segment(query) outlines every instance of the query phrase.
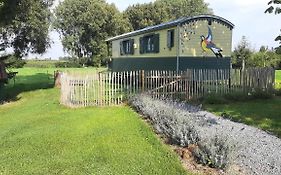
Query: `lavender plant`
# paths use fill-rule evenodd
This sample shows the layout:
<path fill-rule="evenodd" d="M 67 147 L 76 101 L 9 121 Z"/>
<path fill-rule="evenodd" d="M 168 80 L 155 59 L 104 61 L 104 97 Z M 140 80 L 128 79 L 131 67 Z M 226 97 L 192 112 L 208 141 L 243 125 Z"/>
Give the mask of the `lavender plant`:
<path fill-rule="evenodd" d="M 153 99 L 146 95 L 141 94 L 130 99 L 130 104 L 136 109 L 143 114 L 142 117 L 149 119 L 157 132 L 166 136 L 172 144 L 174 144 L 185 147 L 191 144 L 196 144 L 198 148 L 193 151 L 195 155 L 201 163 L 209 165 L 213 167 L 224 169 L 227 173 L 232 174 L 234 170 L 231 168 L 237 166 L 246 174 L 265 175 L 281 175 L 281 140 L 278 138 L 258 129 L 240 123 L 236 123 L 213 115 L 213 114 L 203 111 L 198 107 L 182 103 L 169 100 L 163 100 Z"/>

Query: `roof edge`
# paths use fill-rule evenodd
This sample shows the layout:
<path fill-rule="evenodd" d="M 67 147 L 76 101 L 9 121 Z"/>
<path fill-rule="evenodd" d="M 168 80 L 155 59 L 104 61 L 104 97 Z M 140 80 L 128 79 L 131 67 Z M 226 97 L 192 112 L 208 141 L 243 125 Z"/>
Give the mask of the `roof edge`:
<path fill-rule="evenodd" d="M 121 39 L 128 37 L 130 37 L 144 33 L 149 32 L 151 32 L 167 28 L 177 26 L 192 20 L 210 18 L 215 19 L 221 21 L 227 25 L 231 30 L 233 29 L 235 25 L 226 19 L 219 16 L 207 14 L 203 14 L 205 15 L 199 15 L 195 16 L 187 17 L 180 18 L 175 20 L 164 23 L 159 24 L 154 26 L 149 26 L 145 28 L 130 32 L 126 33 L 113 37 L 107 39 L 104 41 L 108 42 L 116 40 Z"/>

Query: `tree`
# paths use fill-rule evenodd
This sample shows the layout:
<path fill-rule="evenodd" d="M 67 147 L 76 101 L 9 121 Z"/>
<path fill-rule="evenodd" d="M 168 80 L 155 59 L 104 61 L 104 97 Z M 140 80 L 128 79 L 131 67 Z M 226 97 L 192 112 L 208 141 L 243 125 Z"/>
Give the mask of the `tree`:
<path fill-rule="evenodd" d="M 30 52 L 33 53 L 38 53 L 40 54 L 44 53 L 49 46 L 49 39 L 48 34 L 50 22 L 51 14 L 49 7 L 51 7 L 53 3 L 53 0 L 23 0 L 25 1 L 17 0 L 1 0 L 0 7 L 0 47 L 4 48 L 13 47 L 16 57 L 20 58 Z"/>
<path fill-rule="evenodd" d="M 253 53 L 251 57 L 248 62 L 248 66 L 255 67 L 277 67 L 278 63 L 280 60 L 280 56 L 277 55 L 273 50 L 269 50 L 268 47 L 262 46 L 261 47 L 259 51 L 260 52 Z"/>
<path fill-rule="evenodd" d="M 281 12 L 281 5 L 280 7 L 281 3 L 281 0 L 270 0 L 268 3 L 269 7 L 265 10 L 265 13 L 269 13 L 280 14 Z M 275 41 L 279 41 L 280 45 L 281 48 L 281 35 L 278 36 L 275 38 Z"/>
<path fill-rule="evenodd" d="M 234 50 L 232 56 L 232 61 L 233 67 L 239 68 L 243 68 L 247 67 L 250 59 L 253 53 L 253 52 L 250 47 L 250 43 L 247 40 L 245 36 L 243 36 L 242 39 L 238 45 Z"/>
<path fill-rule="evenodd" d="M 148 26 L 159 24 L 164 21 L 167 21 L 168 19 L 168 15 L 167 11 L 164 7 L 160 5 L 156 5 L 155 3 L 148 3 L 146 4 L 138 4 L 130 6 L 125 10 L 124 15 L 129 21 L 132 26 L 133 30 L 136 30 L 144 28 Z"/>
<path fill-rule="evenodd" d="M 122 15 L 117 9 L 114 4 L 108 4 L 103 0 L 64 0 L 55 10 L 55 18 L 54 27 L 60 34 L 62 38 L 62 43 L 65 50 L 72 55 L 80 58 L 87 57 L 88 59 L 87 65 L 91 65 L 94 62 L 100 63 L 100 59 L 106 57 L 106 44 L 105 39 L 111 36 L 114 36 L 128 31 L 131 29 L 129 23 L 124 19 Z"/>
<path fill-rule="evenodd" d="M 275 49 L 275 53 L 281 55 L 281 46 L 280 46 L 276 48 Z"/>
<path fill-rule="evenodd" d="M 180 18 L 180 17 L 197 15 L 202 13 L 206 14 L 208 13 L 212 13 L 212 10 L 208 8 L 208 4 L 207 4 L 202 0 L 176 0 L 172 1 L 168 0 L 158 0 L 153 3 L 138 4 L 131 6 L 128 7 L 124 12 L 124 16 L 129 19 L 130 22 L 134 30 L 137 30 L 148 26 L 155 25 L 165 22 Z"/>
<path fill-rule="evenodd" d="M 159 4 L 157 3 L 162 4 L 167 7 L 169 18 L 170 19 L 177 19 L 181 17 L 188 16 L 192 16 L 202 14 L 212 14 L 212 9 L 208 8 L 208 4 L 203 1 L 205 0 L 176 0 L 172 1 L 168 0 L 159 0 L 154 3 Z"/>

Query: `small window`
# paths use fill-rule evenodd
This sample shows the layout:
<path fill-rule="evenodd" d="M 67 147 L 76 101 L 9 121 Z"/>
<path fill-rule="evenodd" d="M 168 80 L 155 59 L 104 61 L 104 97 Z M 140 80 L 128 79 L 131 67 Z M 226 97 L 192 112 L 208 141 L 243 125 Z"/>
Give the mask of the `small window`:
<path fill-rule="evenodd" d="M 171 30 L 168 30 L 167 33 L 167 47 L 171 49 L 173 46 L 174 48 L 174 32 L 175 34 L 174 30 L 175 29 Z"/>
<path fill-rule="evenodd" d="M 132 39 L 128 39 L 130 40 L 125 40 L 120 42 L 120 54 L 123 55 L 133 55 L 134 53 L 134 40 Z"/>
<path fill-rule="evenodd" d="M 151 34 L 153 35 L 148 35 L 140 38 L 140 52 L 141 54 L 148 53 L 159 53 L 159 34 Z"/>
<path fill-rule="evenodd" d="M 212 20 L 210 19 L 208 19 L 208 25 L 212 25 Z"/>

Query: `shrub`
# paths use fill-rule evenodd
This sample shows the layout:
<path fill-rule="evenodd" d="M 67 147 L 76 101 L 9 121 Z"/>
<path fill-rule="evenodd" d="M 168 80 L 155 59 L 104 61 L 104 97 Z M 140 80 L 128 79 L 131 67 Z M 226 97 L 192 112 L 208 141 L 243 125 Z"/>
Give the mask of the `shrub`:
<path fill-rule="evenodd" d="M 274 92 L 275 95 L 277 96 L 281 96 L 281 89 L 276 89 Z"/>
<path fill-rule="evenodd" d="M 223 104 L 231 102 L 241 102 L 258 99 L 268 99 L 272 98 L 274 93 L 266 91 L 259 89 L 253 89 L 252 92 L 248 93 L 242 92 L 233 92 L 222 95 L 218 94 L 213 94 L 215 93 L 209 94 L 201 98 L 201 102 L 205 103 L 206 104 Z"/>
<path fill-rule="evenodd" d="M 135 109 L 141 113 L 144 118 L 149 119 L 155 130 L 159 133 L 164 135 L 169 139 L 170 143 L 185 147 L 191 145 L 197 145 L 193 152 L 198 161 L 209 166 L 218 168 L 225 169 L 226 174 L 242 174 L 249 174 L 262 175 L 266 174 L 279 175 L 281 174 L 281 153 L 280 155 L 281 140 L 278 138 L 256 128 L 240 123 L 236 123 L 221 117 L 214 116 L 213 114 L 200 110 L 200 108 L 184 103 L 180 103 L 169 100 L 161 100 L 153 99 L 146 95 L 140 94 L 130 99 L 129 102 Z"/>
<path fill-rule="evenodd" d="M 197 149 L 194 150 L 194 154 L 198 161 L 203 164 L 211 167 L 216 168 L 224 169 L 226 165 L 227 165 L 229 160 L 228 156 L 230 155 L 230 151 L 234 148 L 233 147 L 232 145 L 228 145 L 226 140 L 221 140 L 217 135 L 215 138 L 211 138 L 200 142 L 198 142 L 198 146 Z"/>
<path fill-rule="evenodd" d="M 226 166 L 228 157 L 225 153 L 229 153 L 229 149 L 222 146 L 222 144 L 216 144 L 222 142 L 213 142 L 213 140 L 203 139 L 200 134 L 201 127 L 208 127 L 212 125 L 216 124 L 216 120 L 204 117 L 204 115 L 191 113 L 200 110 L 196 107 L 192 107 L 183 103 L 178 103 L 168 100 L 165 102 L 158 100 L 154 100 L 149 97 L 145 96 L 139 97 L 137 96 L 130 100 L 131 103 L 137 110 L 142 112 L 143 116 L 148 116 L 151 122 L 157 133 L 164 134 L 169 140 L 171 144 L 179 145 L 180 146 L 185 147 L 191 144 L 198 144 L 200 150 L 196 150 L 198 161 L 204 164 L 207 164 L 214 167 L 223 168 Z M 188 109 L 188 112 L 181 109 Z"/>
<path fill-rule="evenodd" d="M 252 94 L 253 99 L 269 99 L 273 97 L 273 92 L 265 91 L 261 89 L 257 89 L 253 91 Z"/>
<path fill-rule="evenodd" d="M 78 68 L 82 67 L 79 63 L 73 62 L 57 62 L 56 64 L 55 62 L 55 67 L 58 68 Z"/>
<path fill-rule="evenodd" d="M 211 93 L 213 94 L 209 94 L 202 98 L 203 102 L 203 103 L 208 104 L 222 104 L 227 103 L 227 101 L 224 97 L 224 96 L 217 94 Z"/>
<path fill-rule="evenodd" d="M 21 58 L 17 57 L 14 55 L 10 55 L 6 61 L 5 59 L 5 64 L 6 62 L 8 66 L 6 67 L 15 68 L 22 68 L 26 63 L 26 61 Z"/>

